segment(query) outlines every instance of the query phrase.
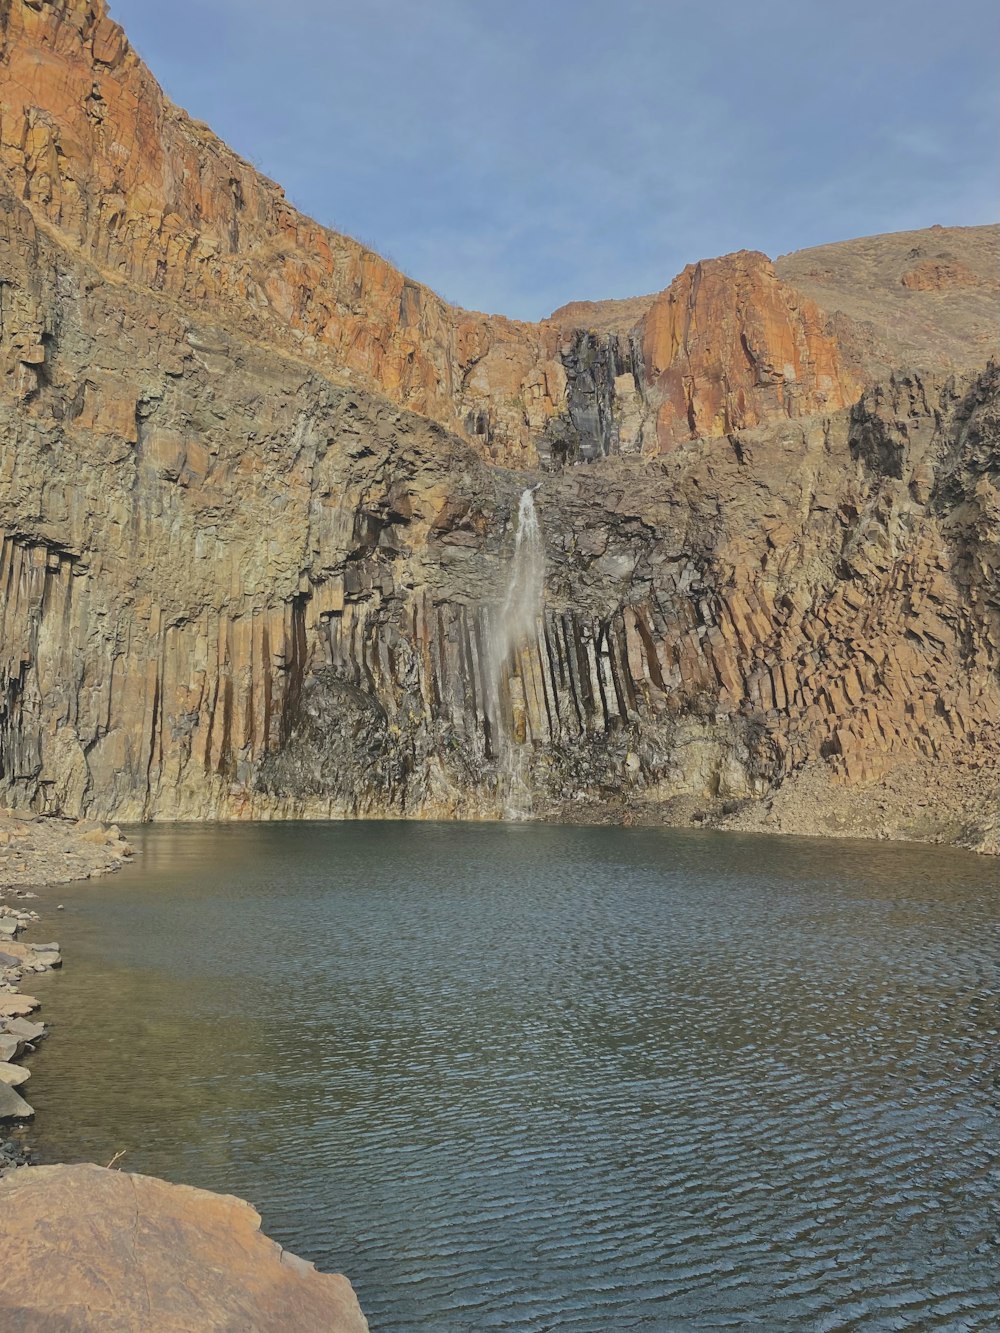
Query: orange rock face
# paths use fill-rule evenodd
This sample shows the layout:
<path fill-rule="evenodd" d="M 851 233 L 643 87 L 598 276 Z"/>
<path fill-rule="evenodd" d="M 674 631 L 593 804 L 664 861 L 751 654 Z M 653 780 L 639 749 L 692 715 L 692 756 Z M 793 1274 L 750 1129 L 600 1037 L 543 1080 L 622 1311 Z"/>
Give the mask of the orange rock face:
<path fill-rule="evenodd" d="M 37 4 L 16 0 L 5 8 L 3 39 L 4 68 L 0 158 L 15 192 L 31 206 L 33 213 L 114 276 L 168 295 L 199 309 L 214 308 L 257 338 L 278 343 L 433 417 L 452 422 L 452 317 L 445 303 L 364 247 L 305 218 L 286 201 L 283 191 L 168 101 L 100 0 L 59 0 Z"/>
<path fill-rule="evenodd" d="M 932 291 L 936 292 L 969 289 L 973 289 L 983 285 L 980 278 L 965 265 L 959 261 L 944 259 L 930 259 L 920 262 L 903 274 L 900 280 L 903 286 L 914 291 Z"/>
<path fill-rule="evenodd" d="M 580 329 L 635 343 L 619 407 L 629 422 L 619 435 L 652 454 L 693 436 L 716 436 L 746 425 L 835 409 L 857 397 L 865 367 L 844 362 L 821 309 L 779 279 L 764 256 L 743 252 L 687 268 L 659 297 L 600 303 L 576 302 L 537 326 L 456 309 L 360 244 L 305 217 L 288 202 L 282 190 L 168 100 L 100 0 L 11 0 L 0 19 L 3 78 L 0 93 L 0 166 L 14 195 L 26 202 L 36 220 L 110 276 L 175 300 L 184 308 L 300 358 L 337 382 L 370 389 L 463 435 L 494 460 L 527 467 L 537 462 L 540 443 L 572 412 L 573 365 L 566 355 Z M 928 291 L 961 281 L 961 267 L 923 266 L 904 277 L 903 286 Z M 40 344 L 21 348 L 22 365 L 44 354 Z M 113 402 L 99 407 L 109 420 L 129 406 Z"/>
<path fill-rule="evenodd" d="M 320 1273 L 261 1234 L 259 1215 L 243 1200 L 91 1165 L 22 1167 L 0 1181 L 0 1327 L 29 1331 L 72 1329 L 80 1333 L 225 1333 L 238 1329 L 270 1333 L 367 1333 L 368 1324 L 345 1277 Z"/>
<path fill-rule="evenodd" d="M 839 409 L 855 399 L 860 387 L 842 365 L 836 341 L 824 330 L 824 318 L 818 308 L 779 281 L 769 260 L 762 254 L 747 251 L 688 267 L 655 301 L 640 325 L 649 396 L 656 405 L 656 445 L 661 452 L 675 446 L 680 440 L 728 434 L 775 418 L 805 416 Z"/>

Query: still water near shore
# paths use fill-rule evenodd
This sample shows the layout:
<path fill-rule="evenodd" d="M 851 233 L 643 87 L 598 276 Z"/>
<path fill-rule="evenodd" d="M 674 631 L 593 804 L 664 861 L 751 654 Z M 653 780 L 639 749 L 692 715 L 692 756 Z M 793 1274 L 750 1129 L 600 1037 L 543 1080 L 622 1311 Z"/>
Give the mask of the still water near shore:
<path fill-rule="evenodd" d="M 34 1143 L 43 1160 L 108 1160 L 124 1148 L 123 1168 L 242 1195 L 260 1208 L 267 1232 L 296 1252 L 351 1277 L 374 1329 L 973 1330 L 1000 1326 L 1000 1108 L 1000 892 L 996 862 L 948 851 L 905 846 L 630 829 L 363 823 L 155 827 L 132 831 L 137 862 L 111 879 L 43 892 L 44 932 L 59 936 L 67 967 L 35 987 L 54 1032 L 33 1062 Z"/>

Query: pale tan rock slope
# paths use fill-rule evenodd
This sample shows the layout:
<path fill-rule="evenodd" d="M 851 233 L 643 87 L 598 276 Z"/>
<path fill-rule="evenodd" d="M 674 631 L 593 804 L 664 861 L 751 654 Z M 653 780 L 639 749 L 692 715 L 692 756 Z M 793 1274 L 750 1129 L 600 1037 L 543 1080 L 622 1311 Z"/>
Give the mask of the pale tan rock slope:
<path fill-rule="evenodd" d="M 90 1165 L 20 1168 L 0 1181 L 0 1327 L 15 1333 L 213 1333 L 367 1333 L 368 1326 L 347 1279 L 322 1273 L 260 1234 L 260 1216 L 243 1200 Z"/>
<path fill-rule="evenodd" d="M 273 184 L 168 101 L 99 0 L 6 0 L 0 21 L 0 793 L 14 806 L 109 818 L 390 814 L 496 816 L 510 803 L 512 774 L 537 815 L 638 820 L 751 819 L 778 827 L 945 839 L 995 847 L 1000 596 L 998 592 L 997 228 L 939 229 L 827 246 L 777 260 L 749 251 L 691 265 L 655 297 L 571 306 L 535 326 L 454 309 L 364 248 L 300 215 Z M 545 616 L 497 673 L 490 664 L 491 612 L 505 595 L 519 492 L 537 481 L 546 557 Z"/>

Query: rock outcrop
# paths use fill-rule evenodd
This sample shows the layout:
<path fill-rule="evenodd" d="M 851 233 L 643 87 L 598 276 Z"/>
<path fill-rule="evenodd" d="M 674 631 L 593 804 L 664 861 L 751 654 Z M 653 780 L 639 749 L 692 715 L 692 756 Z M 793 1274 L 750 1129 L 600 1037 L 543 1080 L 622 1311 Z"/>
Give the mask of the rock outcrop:
<path fill-rule="evenodd" d="M 959 370 L 979 367 L 996 354 L 998 339 L 997 305 L 1000 298 L 1000 227 L 935 228 L 864 238 L 792 253 L 775 261 L 777 277 L 818 304 L 825 311 L 848 366 L 866 383 L 876 382 L 898 368 Z"/>
<path fill-rule="evenodd" d="M 130 846 L 116 827 L 107 828 L 96 822 L 57 817 L 45 818 L 26 811 L 21 813 L 0 808 L 0 899 L 8 889 L 39 884 L 57 884 L 98 876 L 115 870 L 132 854 Z M 0 936 L 4 935 L 2 912 L 0 907 Z"/>
<path fill-rule="evenodd" d="M 724 435 L 771 420 L 839 410 L 856 399 L 859 385 L 842 364 L 838 344 L 824 328 L 824 315 L 814 304 L 780 282 L 767 256 L 752 251 L 689 267 L 652 305 L 641 322 L 643 361 L 650 398 L 656 405 L 656 440 L 659 451 L 675 447 L 681 440 Z"/>
<path fill-rule="evenodd" d="M 90 1165 L 21 1167 L 0 1179 L 0 1325 L 20 1333 L 45 1333 L 57 1329 L 88 1333 L 226 1333 L 236 1329 L 264 1333 L 366 1333 L 368 1326 L 350 1284 L 343 1276 L 322 1274 L 260 1233 L 261 1217 L 243 1200 Z"/>
<path fill-rule="evenodd" d="M 989 849 L 998 749 L 1000 639 L 996 271 L 989 266 L 999 229 L 937 230 L 826 247 L 777 261 L 749 251 L 690 266 L 658 297 L 571 306 L 536 326 L 455 310 L 354 243 L 298 215 L 277 188 L 167 101 L 98 0 L 12 0 L 1 12 L 0 142 L 0 789 L 14 806 L 117 819 L 326 815 L 499 816 L 516 785 L 535 814 L 567 818 L 734 819 L 783 808 L 780 793 L 822 790 L 808 823 L 816 830 L 946 838 Z M 546 558 L 544 614 L 499 665 L 493 661 L 521 491 L 537 483 Z"/>

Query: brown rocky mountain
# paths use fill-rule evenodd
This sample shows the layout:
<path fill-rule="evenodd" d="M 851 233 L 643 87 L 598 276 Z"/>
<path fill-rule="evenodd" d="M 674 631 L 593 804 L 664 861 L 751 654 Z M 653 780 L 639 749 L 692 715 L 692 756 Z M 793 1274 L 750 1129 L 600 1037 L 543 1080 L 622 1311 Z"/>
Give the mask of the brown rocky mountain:
<path fill-rule="evenodd" d="M 1000 648 L 997 319 L 999 228 L 938 229 L 820 247 L 777 260 L 747 251 L 689 266 L 658 296 L 574 305 L 535 326 L 455 309 L 369 251 L 296 213 L 278 188 L 168 101 L 99 0 L 6 0 L 0 7 L 0 690 L 0 787 L 10 804 L 117 818 L 358 814 L 497 815 L 510 806 L 563 817 L 729 821 L 817 831 L 944 837 L 995 850 Z M 530 562 L 513 562 L 519 496 L 534 484 L 544 543 L 544 609 L 510 633 L 512 600 L 534 609 Z"/>
<path fill-rule="evenodd" d="M 1000 227 L 934 228 L 870 237 L 795 252 L 778 258 L 773 267 L 778 278 L 817 303 L 835 322 L 840 338 L 848 338 L 853 324 L 857 346 L 851 352 L 855 374 L 870 380 L 902 363 L 918 369 L 977 366 L 995 350 L 997 335 L 996 303 L 1000 293 Z M 602 301 L 576 301 L 554 312 L 549 320 L 568 330 L 583 328 L 603 333 L 628 334 L 641 322 L 657 299 L 657 294 Z"/>

